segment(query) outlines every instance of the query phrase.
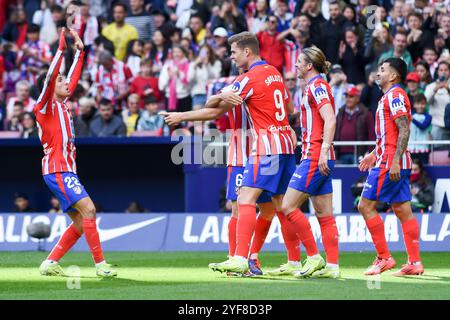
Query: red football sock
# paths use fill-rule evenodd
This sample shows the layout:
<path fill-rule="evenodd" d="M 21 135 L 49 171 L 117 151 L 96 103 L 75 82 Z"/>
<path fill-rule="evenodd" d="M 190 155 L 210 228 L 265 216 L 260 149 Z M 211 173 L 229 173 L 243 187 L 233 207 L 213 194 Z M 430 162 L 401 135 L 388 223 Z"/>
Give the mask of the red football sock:
<path fill-rule="evenodd" d="M 371 234 L 377 253 L 378 257 L 384 259 L 388 259 L 391 255 L 388 248 L 385 236 L 384 223 L 380 216 L 381 215 L 376 215 L 376 216 L 366 221 L 366 224 Z"/>
<path fill-rule="evenodd" d="M 81 234 L 75 227 L 72 222 L 66 230 L 47 258 L 48 260 L 59 261 L 73 246 L 78 240 L 81 236 Z"/>
<path fill-rule="evenodd" d="M 413 262 L 418 262 L 422 260 L 420 260 L 419 239 L 419 225 L 417 220 L 414 216 L 414 218 L 403 223 L 402 226 L 404 240 L 408 256 L 408 262 L 412 263 Z"/>
<path fill-rule="evenodd" d="M 228 231 L 229 251 L 229 256 L 234 256 L 236 248 L 236 228 L 238 219 L 236 217 L 232 216 L 228 224 Z"/>
<path fill-rule="evenodd" d="M 300 245 L 300 241 L 293 225 L 286 217 L 282 212 L 278 212 L 277 215 L 281 225 L 281 230 L 288 255 L 288 261 L 301 261 Z"/>
<path fill-rule="evenodd" d="M 317 217 L 321 228 L 322 240 L 325 252 L 326 252 L 326 257 L 327 263 L 334 264 L 338 264 L 338 260 L 339 252 L 338 243 L 339 237 L 334 216 L 329 216 L 325 217 Z"/>
<path fill-rule="evenodd" d="M 310 224 L 308 220 L 304 214 L 299 210 L 301 209 L 297 209 L 287 215 L 287 219 L 293 224 L 296 232 L 301 241 L 305 247 L 308 256 L 313 256 L 319 253 L 317 247 L 311 228 Z"/>
<path fill-rule="evenodd" d="M 252 204 L 245 204 L 241 205 L 238 205 L 238 209 L 239 215 L 237 223 L 237 248 L 236 246 L 235 256 L 239 256 L 247 258 L 250 246 L 251 241 L 255 227 L 256 221 L 256 205 Z"/>
<path fill-rule="evenodd" d="M 257 219 L 255 227 L 254 234 L 250 251 L 250 255 L 259 253 L 263 245 L 268 233 L 272 221 L 267 220 L 260 214 Z"/>
<path fill-rule="evenodd" d="M 86 239 L 94 260 L 96 264 L 104 261 L 103 254 L 97 229 L 96 222 L 95 218 L 83 218 L 83 227 Z"/>

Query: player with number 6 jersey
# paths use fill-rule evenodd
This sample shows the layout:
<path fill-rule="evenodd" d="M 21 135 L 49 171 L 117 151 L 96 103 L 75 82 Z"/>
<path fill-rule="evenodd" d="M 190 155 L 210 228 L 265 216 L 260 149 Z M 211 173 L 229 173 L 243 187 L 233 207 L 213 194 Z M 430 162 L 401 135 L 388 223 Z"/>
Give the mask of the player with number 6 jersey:
<path fill-rule="evenodd" d="M 70 111 L 66 103 L 74 91 L 81 74 L 84 57 L 84 46 L 76 31 L 71 28 L 70 33 L 74 40 L 77 49 L 73 63 L 66 78 L 58 72 L 60 68 L 66 47 L 65 34 L 65 27 L 60 34 L 59 47 L 47 73 L 38 77 L 37 86 L 41 92 L 34 109 L 38 126 L 39 136 L 44 149 L 44 157 L 42 161 L 42 172 L 44 181 L 59 201 L 62 209 L 68 213 L 73 222 L 64 233 L 47 258 L 42 263 L 39 269 L 42 275 L 64 275 L 64 271 L 59 264 L 59 260 L 65 255 L 84 233 L 95 263 L 98 277 L 110 277 L 118 275 L 104 259 L 96 224 L 96 217 L 95 206 L 77 176 L 75 163 L 76 151 L 74 140 L 75 136 Z"/>

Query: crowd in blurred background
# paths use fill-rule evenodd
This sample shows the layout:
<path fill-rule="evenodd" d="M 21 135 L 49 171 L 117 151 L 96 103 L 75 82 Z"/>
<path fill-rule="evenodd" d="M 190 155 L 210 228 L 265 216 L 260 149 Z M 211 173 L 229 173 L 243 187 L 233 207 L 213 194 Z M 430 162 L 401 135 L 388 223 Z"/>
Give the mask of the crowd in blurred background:
<path fill-rule="evenodd" d="M 238 72 L 231 61 L 227 37 L 248 30 L 256 34 L 260 41 L 261 57 L 281 71 L 298 112 L 305 83 L 296 77 L 295 62 L 303 48 L 314 45 L 322 49 L 333 66 L 327 76 L 335 98 L 337 122 L 336 141 L 374 141 L 374 113 L 382 93 L 376 83 L 377 64 L 387 57 L 402 57 L 409 67 L 405 84 L 413 109 L 410 141 L 450 140 L 450 0 L 255 0 L 127 0 L 118 1 L 106 0 L 0 0 L 0 137 L 38 137 L 33 106 L 39 94 L 34 84 L 39 75 L 46 72 L 58 46 L 58 32 L 69 23 L 78 29 L 87 50 L 82 77 L 69 103 L 73 118 L 76 136 L 104 137 L 139 136 L 168 136 L 175 130 L 166 126 L 158 110 L 185 111 L 203 107 L 208 97 L 228 84 Z M 228 118 L 224 116 L 216 121 L 201 124 L 183 123 L 180 127 L 186 135 L 214 128 L 224 131 L 229 128 Z M 344 164 L 356 163 L 357 157 L 365 153 L 368 147 L 337 147 L 339 161 Z M 410 144 L 409 150 L 424 163 L 428 163 L 430 148 L 427 144 Z M 61 72 L 67 72 L 73 58 L 73 50 L 67 50 Z M 298 113 L 290 116 L 290 124 L 300 133 Z"/>

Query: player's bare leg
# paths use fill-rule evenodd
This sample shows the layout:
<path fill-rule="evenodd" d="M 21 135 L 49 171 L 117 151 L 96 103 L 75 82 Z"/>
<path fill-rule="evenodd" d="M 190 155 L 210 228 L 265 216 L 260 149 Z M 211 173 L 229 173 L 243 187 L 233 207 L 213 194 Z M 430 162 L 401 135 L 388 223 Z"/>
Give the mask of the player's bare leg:
<path fill-rule="evenodd" d="M 336 278 L 340 277 L 339 264 L 338 265 L 339 255 L 339 237 L 335 219 L 333 215 L 332 198 L 332 193 L 312 197 L 311 198 L 319 224 L 321 229 L 322 241 L 326 255 L 326 267 L 323 269 L 316 272 L 311 276 L 315 277 L 319 277 Z"/>
<path fill-rule="evenodd" d="M 303 214 L 299 208 L 309 197 L 309 194 L 302 192 L 290 187 L 289 186 L 283 198 L 282 203 L 281 210 L 287 218 L 287 220 L 293 224 L 298 236 L 305 247 L 307 255 L 307 258 L 301 270 L 294 273 L 294 276 L 299 277 L 309 277 L 316 271 L 325 267 L 325 262 L 320 255 L 307 217 Z"/>
<path fill-rule="evenodd" d="M 96 210 L 93 202 L 90 197 L 85 197 L 77 202 L 72 206 L 78 211 L 82 218 L 82 225 L 85 236 L 96 266 L 97 270 L 97 275 L 104 277 L 112 277 L 117 275 L 117 272 L 111 268 L 110 264 L 107 264 L 104 258 L 99 236 L 96 224 Z"/>
<path fill-rule="evenodd" d="M 416 275 L 420 275 L 424 273 L 424 269 L 420 259 L 419 238 L 419 234 L 420 234 L 418 221 L 412 212 L 410 202 L 394 203 L 392 205 L 394 212 L 401 222 L 405 245 L 408 256 L 408 261 L 401 269 L 393 274 L 395 276 Z"/>
<path fill-rule="evenodd" d="M 363 197 L 361 197 L 358 207 L 359 212 L 363 215 L 365 221 L 368 229 L 370 232 L 376 249 L 377 255 L 372 265 L 366 270 L 365 275 L 376 275 L 395 267 L 395 261 L 391 255 L 388 248 L 385 236 L 384 223 L 376 209 L 377 201 L 370 200 Z"/>

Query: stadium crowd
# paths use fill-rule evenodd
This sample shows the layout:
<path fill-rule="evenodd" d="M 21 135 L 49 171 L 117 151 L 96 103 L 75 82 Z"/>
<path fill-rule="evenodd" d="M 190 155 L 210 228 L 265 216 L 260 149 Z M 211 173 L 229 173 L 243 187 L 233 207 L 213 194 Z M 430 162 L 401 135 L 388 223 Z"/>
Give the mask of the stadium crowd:
<path fill-rule="evenodd" d="M 335 98 L 337 123 L 335 141 L 374 141 L 374 113 L 382 93 L 375 81 L 378 62 L 390 57 L 402 57 L 409 67 L 405 86 L 413 107 L 410 141 L 437 140 L 450 140 L 450 0 L 255 0 L 168 0 L 80 0 L 0 0 L 0 131 L 0 136 L 38 137 L 33 105 L 39 94 L 35 87 L 37 77 L 46 72 L 56 50 L 60 28 L 69 24 L 77 29 L 86 46 L 87 53 L 82 78 L 69 102 L 76 136 L 106 137 L 115 136 L 168 136 L 174 129 L 166 126 L 158 110 L 183 111 L 201 108 L 208 97 L 228 84 L 238 72 L 231 62 L 227 38 L 246 29 L 256 34 L 260 43 L 261 57 L 281 71 L 298 112 L 302 97 L 302 89 L 307 85 L 296 77 L 295 62 L 303 48 L 314 45 L 322 49 L 333 65 L 328 77 Z M 367 151 L 367 147 L 357 147 L 356 158 L 353 146 L 337 148 L 339 163 L 352 164 Z M 410 144 L 409 148 L 415 158 L 427 164 L 430 146 Z M 214 128 L 224 131 L 229 127 L 228 118 L 224 116 L 216 121 L 205 123 L 203 129 Z M 202 128 L 191 122 L 181 126 L 187 136 Z M 290 116 L 290 122 L 299 135 L 301 131 L 297 113 Z M 62 69 L 66 74 L 73 58 L 68 49 Z"/>

